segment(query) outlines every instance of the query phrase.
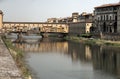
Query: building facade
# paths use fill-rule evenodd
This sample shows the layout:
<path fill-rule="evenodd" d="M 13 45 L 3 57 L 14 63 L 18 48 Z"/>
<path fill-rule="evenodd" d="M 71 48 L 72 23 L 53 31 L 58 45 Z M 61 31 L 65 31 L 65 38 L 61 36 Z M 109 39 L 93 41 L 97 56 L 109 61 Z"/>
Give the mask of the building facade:
<path fill-rule="evenodd" d="M 82 34 L 90 33 L 90 27 L 92 26 L 92 22 L 78 22 L 74 23 L 69 23 L 69 33 L 70 35 L 79 36 Z"/>
<path fill-rule="evenodd" d="M 107 33 L 111 34 L 116 33 L 120 33 L 120 3 L 116 3 L 112 4 L 107 4 L 95 7 L 94 14 L 94 18 L 95 16 L 94 21 L 94 27 L 98 28 L 97 29 L 96 31 L 100 33 L 106 34 Z"/>
<path fill-rule="evenodd" d="M 48 18 L 47 21 L 49 23 L 58 23 L 58 19 L 56 18 Z"/>
<path fill-rule="evenodd" d="M 73 14 L 72 12 L 72 17 L 73 21 L 71 22 L 78 22 L 78 18 L 79 14 L 78 12 L 74 12 Z"/>
<path fill-rule="evenodd" d="M 0 9 L 0 29 L 2 29 L 3 23 L 3 13 Z"/>
<path fill-rule="evenodd" d="M 74 12 L 74 14 L 73 12 L 71 17 L 58 18 L 48 18 L 47 21 L 49 23 L 67 23 L 74 22 L 78 22 L 79 13 L 78 12 Z"/>
<path fill-rule="evenodd" d="M 89 22 L 93 21 L 94 15 L 93 13 L 88 13 L 84 12 L 80 14 L 77 12 L 72 13 L 72 16 L 68 17 L 60 18 L 48 18 L 47 21 L 49 23 L 69 23 L 74 22 L 72 23 L 79 22 Z"/>
<path fill-rule="evenodd" d="M 90 28 L 91 28 L 93 24 L 93 20 L 94 16 L 92 13 L 88 13 L 84 12 L 82 14 L 78 15 L 77 13 L 73 14 L 75 16 L 72 16 L 76 18 L 75 19 L 73 22 L 69 23 L 69 33 L 70 35 L 79 36 L 82 34 L 85 34 L 90 33 Z"/>
<path fill-rule="evenodd" d="M 85 12 L 81 13 L 78 17 L 78 22 L 92 22 L 94 17 L 94 14 L 92 13 L 88 13 Z"/>

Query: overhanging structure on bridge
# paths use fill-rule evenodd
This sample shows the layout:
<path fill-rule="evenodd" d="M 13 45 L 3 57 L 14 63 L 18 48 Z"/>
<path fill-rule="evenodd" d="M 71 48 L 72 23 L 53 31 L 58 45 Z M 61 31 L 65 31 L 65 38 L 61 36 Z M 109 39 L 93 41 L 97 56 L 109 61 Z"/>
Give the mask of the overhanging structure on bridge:
<path fill-rule="evenodd" d="M 54 23 L 40 22 L 3 22 L 3 27 L 2 28 L 4 32 L 8 32 L 15 31 L 13 32 L 17 31 L 21 31 L 26 32 L 30 30 L 34 30 L 42 32 L 55 32 L 64 33 L 68 33 L 68 24 L 64 23 Z"/>

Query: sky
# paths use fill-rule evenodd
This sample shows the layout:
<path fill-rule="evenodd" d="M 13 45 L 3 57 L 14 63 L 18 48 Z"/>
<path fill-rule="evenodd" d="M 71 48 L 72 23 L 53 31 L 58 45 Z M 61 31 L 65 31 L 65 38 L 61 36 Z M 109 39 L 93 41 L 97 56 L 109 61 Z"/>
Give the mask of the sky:
<path fill-rule="evenodd" d="M 115 3 L 119 2 L 120 0 L 0 0 L 0 10 L 2 10 L 4 14 L 3 19 L 3 21 L 18 22 L 43 22 L 47 21 L 47 18 L 54 18 L 67 17 L 72 16 L 73 11 L 74 12 L 78 12 L 80 14 L 83 12 L 92 13 L 94 9 L 94 7 L 104 4 Z"/>

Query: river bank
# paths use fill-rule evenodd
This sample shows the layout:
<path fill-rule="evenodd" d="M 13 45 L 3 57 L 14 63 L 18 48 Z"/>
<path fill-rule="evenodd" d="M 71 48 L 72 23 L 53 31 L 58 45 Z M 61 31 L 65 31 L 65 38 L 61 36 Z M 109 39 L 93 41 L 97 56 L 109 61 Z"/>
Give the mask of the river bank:
<path fill-rule="evenodd" d="M 113 46 L 115 46 L 120 47 L 120 41 L 116 41 L 106 40 L 99 39 L 89 38 L 78 37 L 70 36 L 68 37 L 67 37 L 64 39 L 71 41 L 77 42 L 81 42 L 86 44 L 93 45 L 95 44 L 100 45 Z"/>
<path fill-rule="evenodd" d="M 0 79 L 24 79 L 21 72 L 18 67 L 17 67 L 15 62 L 13 58 L 10 53 L 10 52 L 1 38 L 0 36 Z"/>
<path fill-rule="evenodd" d="M 31 76 L 31 75 L 26 64 L 25 65 L 24 55 L 23 51 L 22 51 L 19 49 L 13 46 L 11 41 L 10 40 L 5 38 L 6 37 L 2 37 L 2 39 L 10 53 L 16 63 L 16 64 L 19 69 L 20 71 L 21 69 L 21 73 L 24 78 L 25 79 L 32 79 Z"/>

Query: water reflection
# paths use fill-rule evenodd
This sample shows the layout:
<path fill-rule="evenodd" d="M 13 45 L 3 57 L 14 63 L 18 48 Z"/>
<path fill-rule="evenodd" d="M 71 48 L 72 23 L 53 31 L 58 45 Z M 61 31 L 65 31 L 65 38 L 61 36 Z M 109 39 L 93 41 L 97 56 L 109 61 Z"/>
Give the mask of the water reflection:
<path fill-rule="evenodd" d="M 18 43 L 14 43 L 15 46 L 21 49 L 26 52 L 31 52 L 35 53 L 42 52 L 40 53 L 49 52 L 59 52 L 57 51 L 65 53 L 69 52 L 68 51 L 68 42 L 64 41 L 56 42 L 52 40 L 52 42 L 50 39 L 46 39 L 46 37 L 43 41 L 42 39 L 40 43 L 35 43 L 37 44 L 33 43 L 35 44 L 31 43 L 33 44 L 29 43 L 21 43 L 23 44 Z"/>
<path fill-rule="evenodd" d="M 89 75 L 93 75 L 89 77 L 91 78 L 84 78 L 86 79 L 115 79 L 120 78 L 120 48 L 115 47 L 111 47 L 101 46 L 93 45 L 91 46 L 80 43 L 71 42 L 69 41 L 64 41 L 59 39 L 55 40 L 57 39 L 44 39 L 39 42 L 41 43 L 31 44 L 26 43 L 20 44 L 13 44 L 17 47 L 21 49 L 26 52 L 31 53 L 29 52 L 34 53 L 58 53 L 66 55 L 71 58 L 73 63 L 80 62 L 79 66 L 81 64 L 85 64 L 86 62 L 86 65 L 90 66 L 90 67 L 92 66 L 93 67 L 93 71 L 90 71 Z M 78 75 L 78 78 L 73 78 L 76 79 L 81 78 L 81 76 L 86 76 L 84 75 Z M 103 74 L 103 72 L 105 76 L 103 77 L 101 77 Z M 89 64 L 91 63 L 92 65 L 87 65 Z M 84 68 L 82 65 L 81 68 Z M 67 60 L 66 58 L 65 62 Z M 100 71 L 100 73 L 97 72 Z M 102 75 L 99 74 L 102 73 Z M 114 73 L 115 76 L 113 76 Z M 78 72 L 79 73 L 82 71 Z M 54 79 L 56 78 L 51 78 Z M 57 64 L 59 64 L 58 62 Z M 85 72 L 84 70 L 83 72 Z M 111 77 L 112 74 L 112 78 Z M 68 79 L 70 79 L 69 77 Z M 78 69 L 79 71 L 79 68 Z M 110 75 L 107 75 L 108 74 Z M 100 78 L 97 78 L 98 77 Z"/>
<path fill-rule="evenodd" d="M 81 44 L 83 43 L 79 44 L 81 43 L 69 42 L 68 45 L 68 54 L 70 54 L 73 61 L 79 60 L 85 62 L 91 61 L 91 50 L 89 46 L 87 45 Z"/>
<path fill-rule="evenodd" d="M 114 47 L 99 46 L 90 46 L 92 47 L 90 48 L 95 50 L 92 50 L 92 54 L 93 64 L 93 68 L 97 70 L 105 70 L 103 71 L 108 72 L 112 74 L 116 74 L 116 75 L 120 76 L 120 48 Z"/>

